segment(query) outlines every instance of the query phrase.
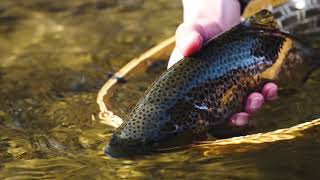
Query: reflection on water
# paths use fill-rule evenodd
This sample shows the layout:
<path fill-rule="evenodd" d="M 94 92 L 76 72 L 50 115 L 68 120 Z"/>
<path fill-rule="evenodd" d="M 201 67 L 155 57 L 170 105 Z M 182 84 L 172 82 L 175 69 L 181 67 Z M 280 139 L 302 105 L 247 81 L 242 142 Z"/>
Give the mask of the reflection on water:
<path fill-rule="evenodd" d="M 320 129 L 317 127 L 304 131 L 302 136 L 286 141 L 265 144 L 224 146 L 218 147 L 208 157 L 203 155 L 203 149 L 190 148 L 168 153 L 160 153 L 155 155 L 138 157 L 134 159 L 111 159 L 103 154 L 103 149 L 113 129 L 96 121 L 98 109 L 95 100 L 98 90 L 107 79 L 109 73 L 117 70 L 129 60 L 172 34 L 181 19 L 181 1 L 161 0 L 157 1 L 131 0 L 97 0 L 57 1 L 43 0 L 21 1 L 2 0 L 0 4 L 0 163 L 0 178 L 28 179 L 35 178 L 95 179 L 124 178 L 182 178 L 197 179 L 202 178 L 257 179 L 292 178 L 296 179 L 305 178 L 315 179 L 320 175 L 312 171 L 320 161 L 319 154 L 320 143 L 319 139 Z M 320 101 L 317 96 L 320 82 L 320 72 L 318 71 L 297 91 L 282 90 L 280 100 L 267 104 L 263 110 L 255 115 L 253 123 L 257 127 L 256 131 L 263 132 L 294 125 L 320 116 Z M 159 69 L 165 68 L 162 63 L 151 67 L 146 73 L 142 72 L 127 83 L 117 86 L 118 92 L 110 99 L 117 108 L 113 111 L 123 117 L 127 113 L 153 79 L 158 76 Z"/>

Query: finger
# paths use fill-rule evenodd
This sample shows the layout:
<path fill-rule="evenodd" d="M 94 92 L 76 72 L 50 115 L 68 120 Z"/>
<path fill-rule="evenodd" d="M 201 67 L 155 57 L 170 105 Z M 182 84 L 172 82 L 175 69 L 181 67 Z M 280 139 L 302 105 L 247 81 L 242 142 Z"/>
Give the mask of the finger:
<path fill-rule="evenodd" d="M 250 114 L 257 112 L 262 106 L 264 102 L 264 98 L 262 94 L 257 92 L 253 92 L 255 93 L 250 94 L 247 99 L 245 108 L 245 112 L 249 113 Z"/>
<path fill-rule="evenodd" d="M 183 0 L 184 14 L 184 23 L 180 25 L 177 29 L 176 34 L 176 47 L 174 51 L 169 60 L 168 68 L 172 66 L 175 63 L 182 59 L 182 56 L 189 56 L 200 49 L 203 43 L 207 41 L 218 34 L 226 30 L 239 23 L 240 19 L 240 8 L 238 0 L 218 0 L 214 1 L 210 0 L 192 1 L 194 0 Z"/>
<path fill-rule="evenodd" d="M 203 41 L 202 35 L 201 34 L 202 30 L 200 26 L 195 24 L 191 25 L 182 24 L 177 28 L 176 35 L 176 46 L 173 51 L 170 57 L 167 68 L 169 68 L 174 64 L 180 60 L 185 56 L 188 56 L 197 51 L 201 48 Z"/>
<path fill-rule="evenodd" d="M 203 29 L 201 25 L 195 24 L 189 24 L 183 23 L 177 28 L 176 35 L 176 46 L 172 54 L 171 55 L 169 60 L 168 67 L 169 68 L 184 57 L 190 56 L 192 54 L 198 51 L 201 47 L 204 42 L 204 41 L 208 39 L 208 32 L 207 32 Z M 210 36 L 211 34 L 218 33 L 222 30 L 216 25 L 217 26 L 212 25 Z"/>
<path fill-rule="evenodd" d="M 183 16 L 184 22 L 192 24 L 195 22 L 203 26 L 206 31 L 208 31 L 208 36 L 212 37 L 212 34 L 216 35 L 216 33 L 210 31 L 216 31 L 211 27 L 218 25 L 224 31 L 237 24 L 240 22 L 240 4 L 238 0 L 201 0 L 197 1 L 193 0 L 183 0 L 183 5 L 184 11 Z"/>
<path fill-rule="evenodd" d="M 176 35 L 176 46 L 177 48 L 183 56 L 189 56 L 193 53 L 197 51 L 201 48 L 204 38 L 203 34 L 204 32 L 201 26 L 196 24 L 187 24 L 183 23 L 177 28 Z"/>
<path fill-rule="evenodd" d="M 277 99 L 278 95 L 277 93 L 278 89 L 278 87 L 276 84 L 272 83 L 267 83 L 263 88 L 262 90 L 262 94 L 255 92 L 249 95 L 249 98 L 248 96 L 247 101 L 245 109 L 246 112 L 243 112 L 237 113 L 230 118 L 230 122 L 229 124 L 233 126 L 243 126 L 247 124 L 248 124 L 250 116 L 250 114 L 251 114 L 258 111 L 263 105 L 264 104 L 264 100 L 272 100 Z"/>
<path fill-rule="evenodd" d="M 274 100 L 278 98 L 278 86 L 276 84 L 272 83 L 269 83 L 265 84 L 262 90 L 262 94 L 266 100 Z"/>
<path fill-rule="evenodd" d="M 250 115 L 248 113 L 244 112 L 239 112 L 241 113 L 237 113 L 230 118 L 229 124 L 232 126 L 243 126 L 248 124 Z"/>

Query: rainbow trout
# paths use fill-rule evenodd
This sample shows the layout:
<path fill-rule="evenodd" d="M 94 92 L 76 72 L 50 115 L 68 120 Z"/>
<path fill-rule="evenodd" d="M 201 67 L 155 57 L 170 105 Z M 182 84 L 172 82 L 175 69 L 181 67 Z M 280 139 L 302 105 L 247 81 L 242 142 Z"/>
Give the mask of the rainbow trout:
<path fill-rule="evenodd" d="M 279 31 L 271 13 L 267 10 L 263 10 L 226 32 L 211 40 L 197 53 L 180 61 L 166 71 L 152 84 L 121 126 L 115 130 L 105 151 L 109 156 L 118 157 L 149 153 L 165 147 L 175 147 L 188 144 L 205 139 L 207 134 L 218 127 L 226 124 L 231 115 L 243 109 L 243 101 L 250 92 L 258 90 L 267 82 L 274 81 L 281 85 L 281 80 L 292 83 L 303 80 L 301 75 L 311 71 L 319 63 L 318 56 L 314 54 L 312 49 L 304 48 L 288 34 Z"/>

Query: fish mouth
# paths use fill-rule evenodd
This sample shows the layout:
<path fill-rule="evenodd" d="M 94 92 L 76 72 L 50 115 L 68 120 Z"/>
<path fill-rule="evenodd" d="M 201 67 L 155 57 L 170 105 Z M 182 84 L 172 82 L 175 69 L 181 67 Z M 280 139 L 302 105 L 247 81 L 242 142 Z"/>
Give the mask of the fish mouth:
<path fill-rule="evenodd" d="M 139 155 L 146 155 L 151 153 L 153 148 L 152 147 L 151 143 L 147 143 L 146 141 L 141 140 L 127 139 L 123 139 L 116 137 L 112 137 L 109 144 L 106 147 L 104 151 L 106 155 L 111 157 L 114 158 L 125 158 L 134 156 Z"/>
<path fill-rule="evenodd" d="M 113 158 L 125 158 L 132 157 L 138 155 L 147 155 L 145 154 L 151 153 L 151 151 L 147 151 L 139 150 L 136 148 L 127 148 L 129 147 L 124 148 L 118 147 L 107 145 L 104 152 L 105 152 L 106 155 Z"/>
<path fill-rule="evenodd" d="M 154 153 L 168 152 L 173 150 L 180 149 L 184 148 L 191 145 L 194 142 L 195 136 L 197 140 L 203 140 L 207 138 L 205 136 L 201 136 L 201 138 L 197 137 L 198 136 L 190 133 L 185 133 L 169 137 L 165 136 L 161 139 L 152 140 L 140 139 L 134 139 L 130 138 L 128 139 L 122 138 L 117 135 L 112 136 L 109 143 L 106 147 L 104 151 L 107 156 L 114 158 L 126 158 L 135 156 L 140 155 L 148 155 Z"/>

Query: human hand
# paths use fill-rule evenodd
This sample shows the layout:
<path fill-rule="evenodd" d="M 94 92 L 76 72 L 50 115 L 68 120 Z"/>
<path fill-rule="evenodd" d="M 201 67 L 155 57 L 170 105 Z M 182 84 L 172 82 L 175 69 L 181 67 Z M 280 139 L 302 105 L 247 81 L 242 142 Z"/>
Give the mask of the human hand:
<path fill-rule="evenodd" d="M 168 68 L 180 60 L 185 56 L 189 56 L 198 51 L 205 42 L 217 35 L 231 28 L 240 22 L 240 3 L 236 0 L 200 0 L 196 1 L 192 0 L 183 0 L 183 6 L 184 10 L 183 19 L 183 23 L 179 25 L 176 31 L 176 46 L 173 51 L 169 60 Z M 261 93 L 255 92 L 249 95 L 246 101 L 245 112 L 241 112 L 237 113 L 230 118 L 229 124 L 233 126 L 243 126 L 248 124 L 250 115 L 260 109 L 266 100 L 273 100 L 277 98 L 277 92 L 278 88 L 276 84 L 272 83 L 268 83 L 262 89 Z"/>

